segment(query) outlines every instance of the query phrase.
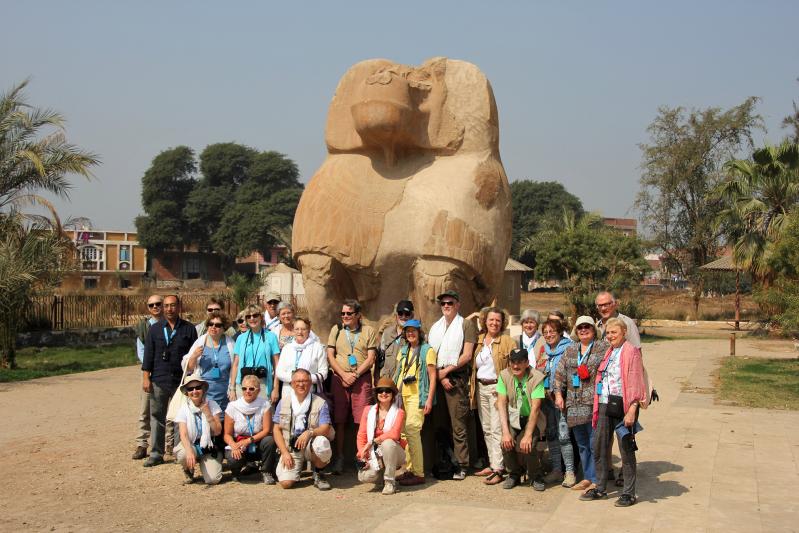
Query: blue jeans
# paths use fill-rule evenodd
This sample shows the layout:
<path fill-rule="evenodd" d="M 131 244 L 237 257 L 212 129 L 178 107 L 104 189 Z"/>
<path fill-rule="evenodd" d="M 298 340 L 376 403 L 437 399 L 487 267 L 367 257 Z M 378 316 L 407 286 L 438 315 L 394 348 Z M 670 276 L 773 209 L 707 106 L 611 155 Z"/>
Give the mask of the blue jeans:
<path fill-rule="evenodd" d="M 549 451 L 553 470 L 561 471 L 561 459 L 562 457 L 566 472 L 575 472 L 574 458 L 574 454 L 569 434 L 569 430 L 566 418 L 560 410 L 556 408 L 554 404 L 551 400 L 544 401 L 544 409 L 547 421 L 547 429 L 546 431 Z"/>
<path fill-rule="evenodd" d="M 572 428 L 578 447 L 581 462 L 583 470 L 583 477 L 593 483 L 596 483 L 595 464 L 593 454 L 593 431 L 591 422 L 578 425 Z"/>

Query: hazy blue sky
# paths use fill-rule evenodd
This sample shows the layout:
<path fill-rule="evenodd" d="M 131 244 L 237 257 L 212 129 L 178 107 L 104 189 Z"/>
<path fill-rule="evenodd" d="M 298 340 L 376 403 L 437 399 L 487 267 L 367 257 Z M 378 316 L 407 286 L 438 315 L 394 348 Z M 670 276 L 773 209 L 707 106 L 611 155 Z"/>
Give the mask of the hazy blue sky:
<path fill-rule="evenodd" d="M 631 208 L 638 187 L 640 154 L 637 144 L 647 140 L 646 128 L 661 105 L 695 107 L 736 105 L 752 94 L 763 98 L 758 108 L 768 126 L 767 140 L 777 143 L 785 134 L 779 123 L 799 97 L 799 41 L 796 37 L 799 2 L 483 2 L 280 2 L 210 2 L 4 1 L 0 51 L 0 85 L 3 91 L 30 75 L 29 103 L 56 109 L 67 117 L 69 140 L 101 155 L 103 162 L 91 184 L 76 177 L 70 203 L 57 202 L 61 215 L 88 216 L 97 228 L 133 230 L 133 218 L 140 213 L 140 181 L 152 158 L 164 149 L 184 144 L 199 152 L 209 143 L 232 141 L 285 153 L 297 162 L 305 183 L 325 158 L 323 131 L 328 105 L 341 74 L 362 59 L 380 57 L 417 65 L 432 56 L 445 56 L 474 62 L 491 80 L 499 110 L 502 158 L 510 179 L 558 180 L 582 200 L 586 208 L 611 216 L 633 215 Z"/>

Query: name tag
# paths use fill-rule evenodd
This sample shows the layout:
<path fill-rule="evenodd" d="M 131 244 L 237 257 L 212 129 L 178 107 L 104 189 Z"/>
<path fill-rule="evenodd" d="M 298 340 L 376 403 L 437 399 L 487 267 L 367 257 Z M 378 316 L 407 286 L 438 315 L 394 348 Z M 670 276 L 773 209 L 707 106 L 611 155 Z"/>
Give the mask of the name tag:
<path fill-rule="evenodd" d="M 215 367 L 210 370 L 209 374 L 209 378 L 212 379 L 218 379 L 221 377 L 221 373 L 219 367 Z"/>
<path fill-rule="evenodd" d="M 549 387 L 549 376 L 546 376 L 543 381 L 544 388 L 548 389 Z"/>
<path fill-rule="evenodd" d="M 596 394 L 598 395 L 602 395 L 602 381 L 601 381 L 597 383 L 596 390 Z"/>
<path fill-rule="evenodd" d="M 575 388 L 579 388 L 580 386 L 580 379 L 578 375 L 577 374 L 573 374 L 572 377 L 572 386 Z"/>
<path fill-rule="evenodd" d="M 251 454 L 255 454 L 257 450 L 256 444 L 255 443 L 251 443 L 253 444 L 248 445 L 247 449 L 247 453 Z"/>
<path fill-rule="evenodd" d="M 350 354 L 348 357 L 348 362 L 351 367 L 357 367 L 357 359 L 355 355 L 354 354 Z"/>

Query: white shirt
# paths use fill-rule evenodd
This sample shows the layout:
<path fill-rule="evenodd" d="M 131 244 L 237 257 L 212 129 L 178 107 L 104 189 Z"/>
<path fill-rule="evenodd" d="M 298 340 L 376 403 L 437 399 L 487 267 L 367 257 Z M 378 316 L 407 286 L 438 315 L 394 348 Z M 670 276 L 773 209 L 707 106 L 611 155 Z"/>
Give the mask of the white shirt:
<path fill-rule="evenodd" d="M 232 402 L 230 403 L 225 411 L 226 416 L 232 417 L 234 424 L 234 437 L 240 435 L 250 435 L 250 428 L 248 422 L 248 417 L 231 406 Z M 271 404 L 268 399 L 267 399 L 262 408 L 260 409 L 251 417 L 250 422 L 253 427 L 253 434 L 260 432 L 263 428 L 263 418 L 264 412 L 270 408 Z"/>
<path fill-rule="evenodd" d="M 496 380 L 497 376 L 492 355 L 492 344 L 485 345 L 484 344 L 477 356 L 476 361 L 477 371 L 476 375 L 479 380 Z"/>
<path fill-rule="evenodd" d="M 187 405 L 183 405 L 179 411 L 175 416 L 174 421 L 176 423 L 182 422 L 187 424 L 194 423 L 194 416 Z M 208 405 L 212 416 L 216 416 L 222 413 L 220 406 L 213 400 L 207 398 Z M 202 422 L 206 424 L 206 421 Z"/>

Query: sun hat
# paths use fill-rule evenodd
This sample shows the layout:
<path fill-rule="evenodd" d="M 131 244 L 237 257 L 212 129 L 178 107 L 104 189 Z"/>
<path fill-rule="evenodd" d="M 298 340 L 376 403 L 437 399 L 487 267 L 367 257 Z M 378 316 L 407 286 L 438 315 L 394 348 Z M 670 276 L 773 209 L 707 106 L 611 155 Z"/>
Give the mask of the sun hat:
<path fill-rule="evenodd" d="M 454 290 L 450 289 L 438 295 L 436 299 L 439 301 L 445 296 L 449 296 L 455 299 L 459 302 L 460 302 L 460 298 L 459 293 Z"/>
<path fill-rule="evenodd" d="M 406 322 L 405 323 L 403 327 L 403 330 L 408 328 L 411 327 L 421 331 L 422 327 L 421 322 L 417 319 L 413 319 Z"/>
<path fill-rule="evenodd" d="M 409 300 L 402 300 L 397 303 L 396 308 L 397 313 L 403 312 L 408 313 L 414 313 L 414 308 L 413 303 Z"/>
<path fill-rule="evenodd" d="M 187 394 L 186 388 L 188 384 L 194 382 L 198 382 L 202 387 L 204 392 L 208 392 L 209 385 L 207 381 L 201 377 L 192 375 L 187 375 L 184 379 L 183 383 L 180 388 L 180 389 L 183 394 Z"/>
<path fill-rule="evenodd" d="M 386 376 L 382 376 L 378 381 L 374 389 L 386 388 L 391 389 L 395 396 L 398 392 L 396 385 L 392 379 Z"/>
<path fill-rule="evenodd" d="M 523 348 L 515 349 L 510 352 L 509 356 L 509 360 L 512 362 L 529 361 L 528 356 L 528 351 Z"/>
<path fill-rule="evenodd" d="M 594 333 L 595 338 L 599 338 L 599 333 L 596 326 L 594 319 L 592 317 L 585 315 L 579 317 L 576 321 L 573 329 L 571 334 L 572 338 L 576 339 L 578 325 L 579 326 L 583 324 L 588 324 L 592 326 Z"/>

